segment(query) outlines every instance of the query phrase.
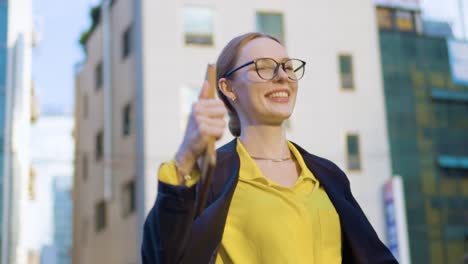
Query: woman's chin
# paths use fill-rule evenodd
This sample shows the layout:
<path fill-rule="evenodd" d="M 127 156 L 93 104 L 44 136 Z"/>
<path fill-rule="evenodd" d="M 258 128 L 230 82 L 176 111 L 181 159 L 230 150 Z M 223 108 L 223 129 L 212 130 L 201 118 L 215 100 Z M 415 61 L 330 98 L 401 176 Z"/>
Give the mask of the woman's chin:
<path fill-rule="evenodd" d="M 286 113 L 276 113 L 268 118 L 265 123 L 268 125 L 275 126 L 282 126 L 285 121 L 288 120 L 291 115 L 290 111 Z"/>

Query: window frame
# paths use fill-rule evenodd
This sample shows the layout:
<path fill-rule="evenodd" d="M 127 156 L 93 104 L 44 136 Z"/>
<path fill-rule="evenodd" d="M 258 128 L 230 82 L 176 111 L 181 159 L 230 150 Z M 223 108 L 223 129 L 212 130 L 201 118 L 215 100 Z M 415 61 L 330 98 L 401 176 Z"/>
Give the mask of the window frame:
<path fill-rule="evenodd" d="M 286 33 L 285 20 L 285 16 L 284 12 L 278 11 L 273 11 L 257 10 L 255 13 L 255 29 L 256 31 L 271 35 L 276 38 L 285 46 L 286 46 Z M 281 32 L 282 36 L 279 38 L 273 34 L 264 31 L 259 28 L 259 24 L 258 19 L 259 19 L 259 15 L 280 15 L 281 17 Z"/>
<path fill-rule="evenodd" d="M 183 42 L 185 47 L 190 47 L 211 48 L 215 47 L 215 10 L 213 7 L 204 5 L 184 5 L 182 8 L 182 34 Z M 187 39 L 187 33 L 191 33 L 186 31 L 185 25 L 186 21 L 185 12 L 187 8 L 207 9 L 211 11 L 211 29 L 212 31 L 210 37 L 210 43 L 202 44 L 204 43 L 188 42 Z"/>
<path fill-rule="evenodd" d="M 122 134 L 124 137 L 128 136 L 132 133 L 133 123 L 133 109 L 132 104 L 130 101 L 123 106 L 122 113 Z M 128 118 L 128 125 L 126 122 Z M 128 113 L 127 111 L 128 109 Z"/>
<path fill-rule="evenodd" d="M 95 90 L 97 91 L 102 90 L 104 80 L 103 71 L 103 63 L 101 59 L 95 66 L 94 70 L 95 86 Z"/>
<path fill-rule="evenodd" d="M 131 22 L 126 28 L 122 35 L 122 39 L 121 48 L 122 48 L 121 53 L 122 60 L 124 60 L 129 57 L 132 52 L 132 45 L 133 25 Z"/>
<path fill-rule="evenodd" d="M 103 159 L 104 153 L 104 134 L 102 129 L 96 133 L 95 140 L 95 159 L 96 161 L 100 161 Z"/>
<path fill-rule="evenodd" d="M 359 133 L 357 132 L 346 132 L 345 135 L 344 140 L 345 148 L 344 146 L 345 152 L 345 153 L 346 170 L 350 172 L 360 172 L 363 170 L 362 149 L 361 137 Z M 349 137 L 351 136 L 356 136 L 357 140 L 357 155 L 358 167 L 356 168 L 350 166 L 350 165 L 353 161 L 350 162 L 351 156 L 350 158 L 349 141 Z"/>
<path fill-rule="evenodd" d="M 105 229 L 107 225 L 107 205 L 105 200 L 100 200 L 99 202 L 95 204 L 95 232 L 98 233 L 104 230 L 106 230 Z M 102 218 L 99 217 L 103 216 L 102 217 Z"/>
<path fill-rule="evenodd" d="M 338 69 L 340 90 L 345 91 L 355 91 L 356 89 L 355 67 L 354 56 L 350 53 L 342 52 L 338 54 L 337 58 L 338 62 Z M 348 57 L 350 58 L 350 62 L 351 74 L 350 72 L 351 78 L 351 86 L 347 87 L 344 84 L 342 69 L 342 62 L 341 58 L 346 58 L 344 57 Z"/>
<path fill-rule="evenodd" d="M 376 6 L 376 14 L 378 29 L 381 30 L 386 30 L 390 31 L 395 30 L 395 13 L 393 9 L 386 7 L 382 7 L 378 6 L 377 8 Z M 380 15 L 381 11 L 383 12 L 387 11 L 389 13 L 390 19 L 390 26 L 389 28 L 381 26 L 381 17 Z"/>
<path fill-rule="evenodd" d="M 134 214 L 136 211 L 136 189 L 135 180 L 133 179 L 131 180 L 126 182 L 122 187 L 122 202 L 121 200 L 122 206 L 122 217 L 125 218 L 129 217 L 129 216 Z M 127 202 L 126 198 L 129 198 L 128 202 L 130 203 L 128 205 Z"/>
<path fill-rule="evenodd" d="M 394 29 L 400 32 L 410 33 L 414 33 L 417 31 L 416 28 L 416 21 L 415 16 L 416 16 L 415 12 L 408 10 L 397 9 L 393 11 L 393 13 Z M 403 30 L 402 29 L 399 24 L 399 18 L 398 13 L 403 14 L 409 15 L 409 20 L 411 24 L 411 29 L 405 30 L 407 29 Z"/>

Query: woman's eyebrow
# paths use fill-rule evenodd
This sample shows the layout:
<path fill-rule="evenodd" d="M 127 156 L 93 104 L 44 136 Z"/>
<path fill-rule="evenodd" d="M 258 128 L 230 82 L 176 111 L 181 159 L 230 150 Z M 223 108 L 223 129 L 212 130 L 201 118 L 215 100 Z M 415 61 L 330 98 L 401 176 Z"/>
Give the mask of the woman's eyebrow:
<path fill-rule="evenodd" d="M 269 58 L 267 59 L 272 59 L 278 62 L 284 62 L 291 59 L 290 57 L 274 58 L 276 57 L 260 57 L 253 60 L 255 60 Z"/>

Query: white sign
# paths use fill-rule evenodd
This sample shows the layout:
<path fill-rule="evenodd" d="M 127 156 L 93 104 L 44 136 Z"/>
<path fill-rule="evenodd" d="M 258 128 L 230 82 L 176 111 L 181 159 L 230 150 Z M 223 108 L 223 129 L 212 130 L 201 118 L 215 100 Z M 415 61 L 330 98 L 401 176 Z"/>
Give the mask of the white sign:
<path fill-rule="evenodd" d="M 455 84 L 462 85 L 468 85 L 468 42 L 457 41 L 450 39 L 447 41 L 448 53 L 451 71 L 452 79 Z"/>
<path fill-rule="evenodd" d="M 378 6 L 390 7 L 394 8 L 398 8 L 410 10 L 421 10 L 421 7 L 420 0 L 374 0 L 374 4 Z"/>
<path fill-rule="evenodd" d="M 395 176 L 385 183 L 383 190 L 386 226 L 387 232 L 387 245 L 397 260 L 402 264 L 410 264 L 410 259 L 407 229 L 405 202 L 402 180 L 400 176 Z"/>

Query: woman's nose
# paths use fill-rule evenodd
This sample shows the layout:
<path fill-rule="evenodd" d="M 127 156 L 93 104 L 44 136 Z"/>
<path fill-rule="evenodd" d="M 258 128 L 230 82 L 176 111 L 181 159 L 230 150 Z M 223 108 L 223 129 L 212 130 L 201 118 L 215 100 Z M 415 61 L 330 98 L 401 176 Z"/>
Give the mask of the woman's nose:
<path fill-rule="evenodd" d="M 275 80 L 280 81 L 288 81 L 288 76 L 284 69 L 283 69 L 282 65 L 279 65 L 276 76 L 275 75 Z"/>

